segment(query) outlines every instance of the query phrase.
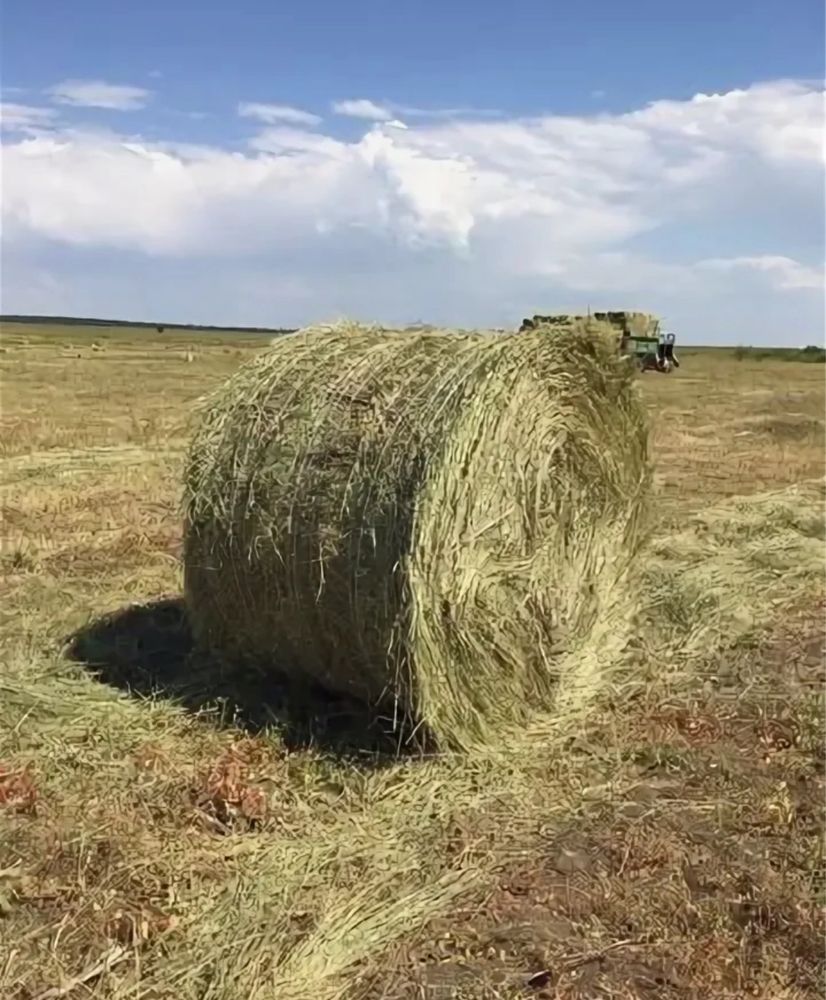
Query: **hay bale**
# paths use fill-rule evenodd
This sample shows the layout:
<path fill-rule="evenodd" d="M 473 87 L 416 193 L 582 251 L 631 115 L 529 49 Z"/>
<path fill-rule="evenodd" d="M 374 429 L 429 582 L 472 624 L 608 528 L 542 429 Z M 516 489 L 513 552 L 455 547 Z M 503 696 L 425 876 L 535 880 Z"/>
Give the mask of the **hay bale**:
<path fill-rule="evenodd" d="M 655 334 L 657 321 L 655 316 L 637 311 L 609 311 L 593 313 L 589 316 L 568 314 L 536 315 L 522 320 L 520 332 L 533 330 L 541 326 L 552 328 L 555 332 L 560 328 L 580 326 L 589 319 L 601 324 L 606 324 L 615 329 L 634 336 L 651 336 Z"/>
<path fill-rule="evenodd" d="M 623 581 L 641 537 L 649 480 L 646 423 L 632 375 L 617 356 L 614 332 L 590 323 L 549 338 L 547 331 L 503 336 L 381 332 L 347 324 L 281 336 L 209 398 L 192 442 L 185 477 L 185 589 L 195 636 L 227 660 L 254 662 L 378 704 L 390 701 L 445 747 L 468 747 L 553 706 L 561 675 L 586 662 L 593 634 L 619 628 L 630 598 Z M 592 662 L 581 673 L 592 687 Z"/>

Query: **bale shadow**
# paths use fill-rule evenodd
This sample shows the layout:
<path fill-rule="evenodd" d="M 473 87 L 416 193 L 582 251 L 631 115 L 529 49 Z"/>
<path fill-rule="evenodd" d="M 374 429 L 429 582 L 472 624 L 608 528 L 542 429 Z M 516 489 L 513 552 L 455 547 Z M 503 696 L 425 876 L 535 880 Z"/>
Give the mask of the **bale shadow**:
<path fill-rule="evenodd" d="M 67 638 L 64 653 L 70 659 L 82 665 L 101 682 L 141 697 L 164 697 L 195 713 L 204 713 L 218 725 L 237 726 L 253 732 L 276 727 L 288 749 L 314 749 L 377 766 L 424 752 L 420 743 L 413 741 L 411 731 L 394 727 L 392 719 L 358 701 L 334 694 L 314 684 L 298 685 L 272 670 L 263 671 L 219 661 L 196 648 L 184 603 L 179 596 L 126 607 L 95 620 Z"/>

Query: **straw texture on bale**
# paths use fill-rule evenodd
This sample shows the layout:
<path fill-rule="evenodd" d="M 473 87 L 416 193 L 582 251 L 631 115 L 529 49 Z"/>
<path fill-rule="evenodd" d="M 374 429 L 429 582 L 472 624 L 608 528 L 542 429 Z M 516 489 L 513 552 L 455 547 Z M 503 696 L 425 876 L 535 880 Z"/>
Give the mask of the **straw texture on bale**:
<path fill-rule="evenodd" d="M 593 323 L 566 330 L 505 335 L 390 332 L 346 324 L 285 335 L 241 369 L 207 401 L 194 436 L 185 475 L 185 592 L 196 638 L 229 662 L 249 662 L 377 704 L 392 704 L 445 748 L 467 748 L 554 706 L 562 684 L 593 685 L 593 662 L 585 670 L 592 635 L 621 627 L 630 601 L 625 577 L 641 537 L 649 480 L 646 423 L 630 367 L 617 355 L 615 331 Z"/>

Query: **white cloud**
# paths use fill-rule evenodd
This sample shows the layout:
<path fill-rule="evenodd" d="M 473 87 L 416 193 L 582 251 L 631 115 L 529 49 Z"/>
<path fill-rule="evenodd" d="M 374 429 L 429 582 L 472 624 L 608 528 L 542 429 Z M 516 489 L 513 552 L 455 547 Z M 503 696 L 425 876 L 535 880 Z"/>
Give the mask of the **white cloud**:
<path fill-rule="evenodd" d="M 259 151 L 276 154 L 315 154 L 316 156 L 342 158 L 346 156 L 347 147 L 336 140 L 320 134 L 283 126 L 263 129 L 249 142 L 252 148 Z"/>
<path fill-rule="evenodd" d="M 740 322 L 748 337 L 811 336 L 822 326 L 822 165 L 813 152 L 821 130 L 822 90 L 781 81 L 723 95 L 660 102 L 624 115 L 545 116 L 497 121 L 435 120 L 401 129 L 388 127 L 394 118 L 372 123 L 361 137 L 349 142 L 278 119 L 257 132 L 245 153 L 170 141 L 162 144 L 98 133 L 58 131 L 4 143 L 4 300 L 8 309 L 34 310 L 35 289 L 41 289 L 41 311 L 58 298 L 42 280 L 44 255 L 60 278 L 61 302 L 89 315 L 123 302 L 123 313 L 242 323 L 296 323 L 344 312 L 394 322 L 416 315 L 442 323 L 512 324 L 531 311 L 608 306 L 653 309 L 695 339 L 743 340 Z M 152 301 L 133 301 L 137 272 Z M 106 283 L 88 262 L 106 253 Z"/>
<path fill-rule="evenodd" d="M 378 102 L 367 99 L 351 99 L 332 102 L 331 109 L 337 114 L 377 122 L 388 122 L 394 119 L 395 115 L 426 120 L 438 120 L 488 118 L 499 116 L 499 111 L 492 109 L 463 107 L 425 108 L 386 101 Z"/>
<path fill-rule="evenodd" d="M 689 101 L 658 101 L 637 112 L 624 116 L 630 122 L 640 123 L 659 135 L 690 139 L 696 143 L 740 147 L 741 151 L 754 152 L 771 160 L 824 162 L 826 155 L 823 132 L 824 96 L 822 85 L 815 88 L 800 81 L 784 81 L 756 85 L 748 89 L 736 89 L 724 94 L 697 94 Z"/>
<path fill-rule="evenodd" d="M 151 95 L 150 91 L 142 87 L 109 83 L 97 80 L 66 80 L 50 88 L 48 92 L 57 103 L 80 107 L 90 107 L 125 111 L 141 109 L 146 105 Z"/>
<path fill-rule="evenodd" d="M 373 121 L 386 121 L 393 118 L 393 113 L 389 108 L 378 104 L 368 99 L 348 99 L 333 102 L 331 106 L 333 112 L 340 115 Z"/>
<path fill-rule="evenodd" d="M 52 127 L 57 116 L 56 110 L 52 108 L 25 105 L 7 102 L 0 102 L 0 127 L 5 131 L 18 131 L 33 133 Z"/>
<path fill-rule="evenodd" d="M 779 289 L 790 291 L 805 289 L 819 290 L 824 288 L 824 267 L 817 268 L 803 265 L 787 256 L 762 255 L 727 258 L 711 258 L 700 261 L 696 266 L 700 269 L 728 273 L 740 271 L 750 271 L 767 276 Z"/>
<path fill-rule="evenodd" d="M 392 103 L 388 103 L 388 109 L 398 114 L 413 118 L 430 119 L 459 119 L 490 118 L 500 116 L 501 112 L 495 109 L 464 107 L 425 108 Z"/>
<path fill-rule="evenodd" d="M 289 106 L 265 103 L 243 102 L 238 105 L 238 113 L 240 117 L 252 118 L 267 124 L 273 124 L 281 122 L 297 125 L 314 126 L 321 122 L 321 116 Z"/>

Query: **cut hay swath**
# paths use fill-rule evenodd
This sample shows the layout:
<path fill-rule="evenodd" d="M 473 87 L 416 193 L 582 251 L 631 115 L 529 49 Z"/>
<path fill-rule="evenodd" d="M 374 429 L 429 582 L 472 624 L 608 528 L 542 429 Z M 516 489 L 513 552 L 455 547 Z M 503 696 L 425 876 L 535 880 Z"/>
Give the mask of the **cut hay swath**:
<path fill-rule="evenodd" d="M 641 539 L 649 484 L 646 423 L 631 369 L 617 354 L 614 333 L 593 322 L 570 330 L 507 335 L 387 332 L 346 323 L 280 337 L 207 400 L 194 435 L 185 476 L 185 591 L 197 640 L 228 661 L 250 663 L 382 706 L 416 725 L 440 748 L 466 749 L 487 742 L 539 712 L 553 711 L 563 685 L 567 707 L 579 705 L 593 693 L 596 677 L 589 645 L 593 634 L 623 630 L 634 600 L 625 576 Z"/>

